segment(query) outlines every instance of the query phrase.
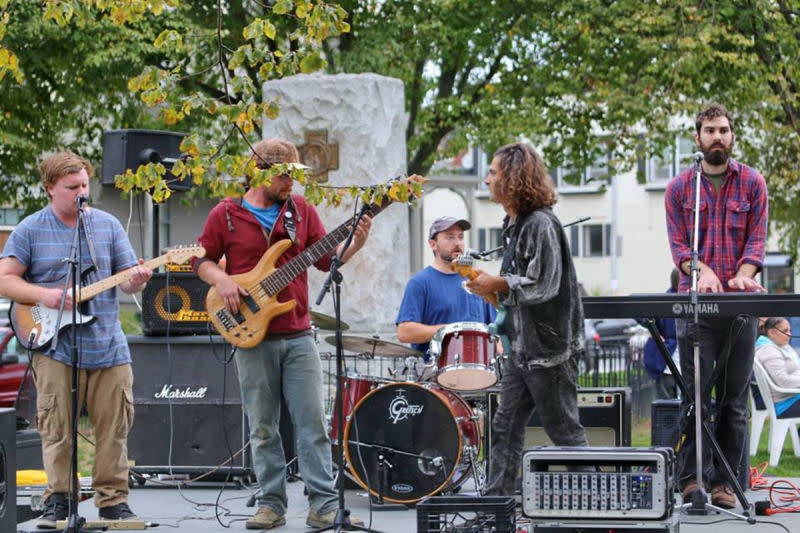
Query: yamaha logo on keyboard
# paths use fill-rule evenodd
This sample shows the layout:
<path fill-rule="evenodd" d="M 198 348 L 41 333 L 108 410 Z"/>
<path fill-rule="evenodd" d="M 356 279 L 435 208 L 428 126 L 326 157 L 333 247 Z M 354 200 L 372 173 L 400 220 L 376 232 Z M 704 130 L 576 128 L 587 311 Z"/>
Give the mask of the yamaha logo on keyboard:
<path fill-rule="evenodd" d="M 719 314 L 719 305 L 716 303 L 698 303 L 698 314 L 707 315 L 714 315 Z M 694 313 L 694 310 L 692 304 L 686 303 L 675 303 L 672 307 L 673 314 L 678 315 L 690 315 Z"/>

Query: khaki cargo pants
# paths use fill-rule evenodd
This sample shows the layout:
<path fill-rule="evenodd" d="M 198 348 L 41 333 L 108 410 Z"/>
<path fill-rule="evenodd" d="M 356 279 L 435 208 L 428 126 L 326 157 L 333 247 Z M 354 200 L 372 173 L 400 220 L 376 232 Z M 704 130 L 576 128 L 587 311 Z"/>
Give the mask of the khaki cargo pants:
<path fill-rule="evenodd" d="M 95 493 L 95 506 L 106 507 L 127 501 L 129 489 L 128 484 L 127 438 L 134 416 L 132 397 L 133 374 L 130 363 L 103 369 L 81 369 L 79 373 L 79 405 L 85 405 L 94 430 L 95 454 L 92 472 L 92 482 Z M 70 494 L 70 465 L 72 449 L 71 414 L 71 367 L 41 354 L 35 354 L 32 364 L 37 395 L 37 423 L 42 439 L 44 468 L 48 479 L 48 487 L 44 495 L 45 499 L 53 492 Z"/>

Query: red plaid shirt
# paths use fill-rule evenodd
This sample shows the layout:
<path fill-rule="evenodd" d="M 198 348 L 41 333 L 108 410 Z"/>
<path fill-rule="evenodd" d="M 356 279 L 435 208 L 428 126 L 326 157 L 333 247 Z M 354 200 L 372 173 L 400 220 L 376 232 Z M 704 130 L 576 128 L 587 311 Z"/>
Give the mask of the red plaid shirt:
<path fill-rule="evenodd" d="M 719 190 L 703 175 L 701 179 L 699 230 L 699 259 L 714 271 L 726 291 L 731 291 L 726 282 L 733 278 L 742 264 L 749 263 L 761 270 L 763 266 L 768 217 L 768 197 L 764 178 L 755 170 L 731 159 L 728 165 L 727 173 Z M 670 181 L 666 187 L 665 202 L 667 229 L 673 261 L 681 273 L 679 291 L 688 291 L 691 285 L 691 278 L 680 269 L 680 265 L 691 258 L 694 217 L 694 184 L 695 168 L 691 167 Z"/>

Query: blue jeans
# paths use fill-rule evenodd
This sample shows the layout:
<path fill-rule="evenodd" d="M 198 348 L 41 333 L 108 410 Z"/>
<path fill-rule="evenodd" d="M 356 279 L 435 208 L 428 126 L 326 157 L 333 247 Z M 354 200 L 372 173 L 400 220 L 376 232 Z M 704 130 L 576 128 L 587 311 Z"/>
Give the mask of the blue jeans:
<path fill-rule="evenodd" d="M 748 393 L 753 364 L 757 324 L 756 317 L 747 317 L 734 329 L 736 318 L 701 318 L 698 323 L 699 331 L 697 335 L 699 341 L 701 385 L 705 389 L 727 342 L 732 341 L 729 358 L 717 381 L 714 385 L 717 410 L 715 436 L 725 458 L 737 478 L 742 474 L 738 470 L 742 462 L 747 436 L 748 412 Z M 692 400 L 694 400 L 694 342 L 695 336 L 693 320 L 681 319 L 675 321 L 680 352 L 681 373 L 684 378 Z M 683 487 L 690 480 L 696 479 L 696 451 L 694 429 L 694 418 L 686 428 L 686 441 L 678 454 L 679 478 Z M 703 481 L 713 487 L 718 484 L 727 482 L 720 465 L 713 456 L 707 439 L 703 438 Z M 711 416 L 711 397 L 703 397 L 702 402 L 702 416 L 707 421 Z M 682 417 L 686 412 L 686 406 L 691 399 L 683 398 Z"/>
<path fill-rule="evenodd" d="M 327 434 L 323 403 L 322 369 L 315 342 L 309 334 L 292 339 L 266 340 L 255 348 L 238 350 L 236 356 L 242 401 L 248 418 L 254 471 L 261 490 L 257 500 L 258 506 L 265 506 L 282 516 L 287 507 L 286 482 L 286 463 L 279 428 L 282 392 L 295 429 L 299 469 L 307 488 L 310 507 L 316 512 L 325 513 L 337 508 L 337 499 L 332 472 L 331 445 Z"/>

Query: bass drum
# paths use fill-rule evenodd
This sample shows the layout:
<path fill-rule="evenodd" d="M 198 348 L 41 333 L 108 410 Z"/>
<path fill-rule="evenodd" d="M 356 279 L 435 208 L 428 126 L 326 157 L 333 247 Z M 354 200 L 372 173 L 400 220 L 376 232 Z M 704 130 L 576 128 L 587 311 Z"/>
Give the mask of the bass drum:
<path fill-rule="evenodd" d="M 477 460 L 480 444 L 480 433 L 473 411 L 467 403 L 455 394 L 434 386 L 406 382 L 386 385 L 372 391 L 360 400 L 347 423 L 344 435 L 346 460 L 356 481 L 373 495 L 395 503 L 414 503 L 426 496 L 435 494 L 445 489 L 458 487 L 470 474 L 471 461 Z"/>

